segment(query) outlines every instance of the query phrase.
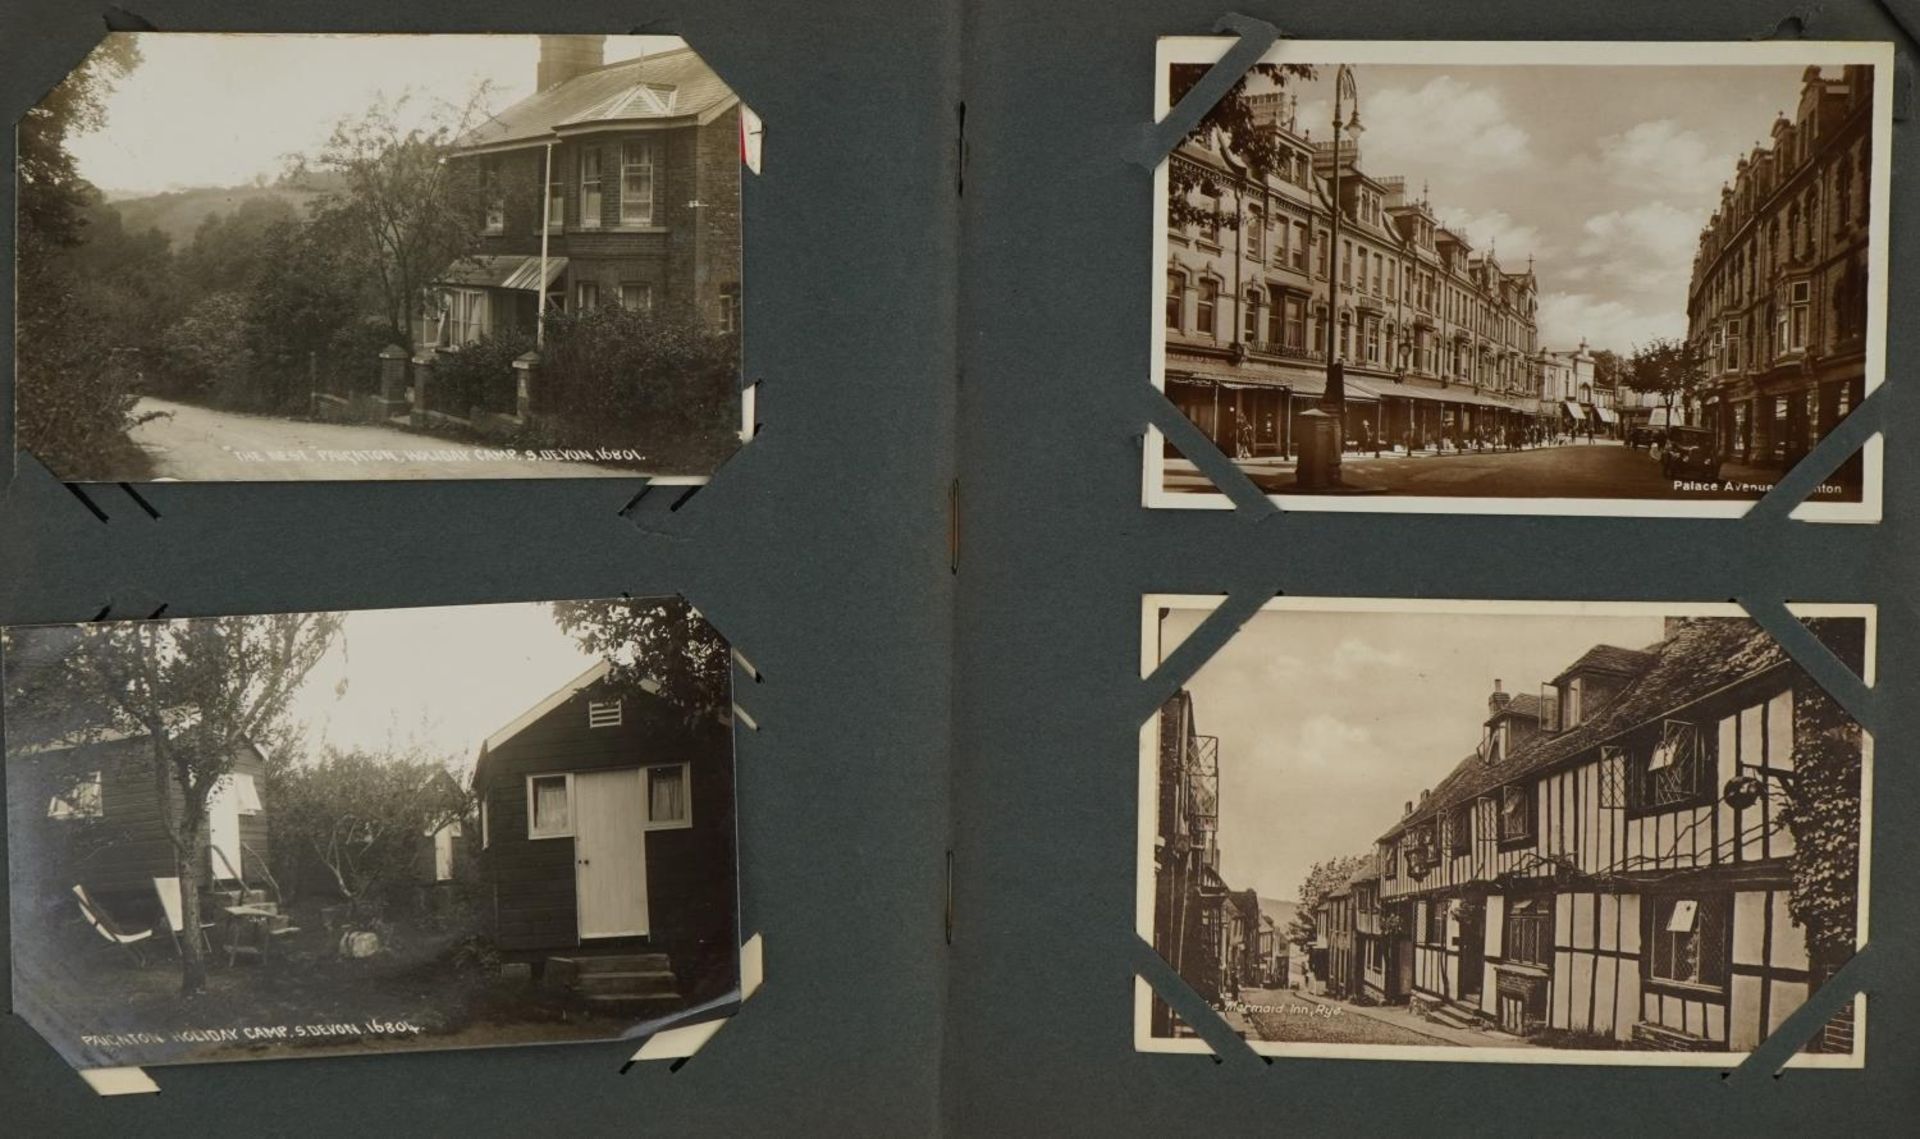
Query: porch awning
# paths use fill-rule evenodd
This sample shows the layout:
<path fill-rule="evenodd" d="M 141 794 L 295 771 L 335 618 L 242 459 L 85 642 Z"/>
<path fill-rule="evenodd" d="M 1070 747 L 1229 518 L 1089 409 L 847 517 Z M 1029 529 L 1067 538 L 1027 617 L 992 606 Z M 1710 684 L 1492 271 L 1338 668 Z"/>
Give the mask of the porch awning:
<path fill-rule="evenodd" d="M 460 258 L 446 268 L 435 283 L 462 287 L 497 288 L 541 293 L 554 282 L 567 267 L 568 258 L 556 256 L 547 258 L 544 279 L 541 270 L 541 259 L 537 256 L 509 255 L 487 255 Z"/>

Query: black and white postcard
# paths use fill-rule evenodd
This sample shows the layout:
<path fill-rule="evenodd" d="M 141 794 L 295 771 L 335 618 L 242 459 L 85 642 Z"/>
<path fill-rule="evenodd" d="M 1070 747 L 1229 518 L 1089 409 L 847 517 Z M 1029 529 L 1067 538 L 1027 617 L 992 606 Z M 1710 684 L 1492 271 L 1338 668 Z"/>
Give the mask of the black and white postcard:
<path fill-rule="evenodd" d="M 20 125 L 16 388 L 18 444 L 66 482 L 613 477 L 701 483 L 744 442 L 752 420 L 741 391 L 742 157 L 757 145 L 757 119 L 696 52 L 675 37 L 583 35 L 332 35 L 112 33 Z"/>
<path fill-rule="evenodd" d="M 1726 44 L 1280 41 L 1203 116 L 1154 176 L 1152 383 L 1261 490 L 1288 509 L 1734 517 L 1746 512 L 1883 380 L 1893 45 L 1791 41 Z M 1855 523 L 1879 518 L 1881 442 L 1875 436 L 1814 489 L 1798 517 Z M 1231 503 L 1157 428 L 1145 454 L 1145 500 L 1149 506 L 1226 508 Z M 1235 40 L 1164 38 L 1154 78 L 1156 115 L 1164 118 Z"/>
<path fill-rule="evenodd" d="M 8 627 L 2 635 L 13 1008 L 76 1067 L 90 1068 L 611 1039 L 654 1030 L 735 998 L 739 988 L 730 649 L 694 609 L 671 597 Z"/>
<path fill-rule="evenodd" d="M 1454 1061 L 1724 1066 L 1766 1038 L 1867 941 L 1872 743 L 1860 727 L 1745 611 L 1731 605 L 1298 598 L 1269 602 L 1146 723 L 1141 736 L 1137 928 L 1183 979 L 1262 1055 Z M 1871 605 L 1795 606 L 1812 633 L 1871 685 L 1876 629 Z M 1143 668 L 1152 668 L 1216 608 L 1219 597 L 1148 596 L 1143 609 Z M 1865 996 L 1858 997 L 1821 1028 L 1793 1064 L 1857 1068 L 1865 1062 Z M 1208 1046 L 1143 982 L 1136 983 L 1135 1040 L 1140 1051 L 1208 1051 Z"/>

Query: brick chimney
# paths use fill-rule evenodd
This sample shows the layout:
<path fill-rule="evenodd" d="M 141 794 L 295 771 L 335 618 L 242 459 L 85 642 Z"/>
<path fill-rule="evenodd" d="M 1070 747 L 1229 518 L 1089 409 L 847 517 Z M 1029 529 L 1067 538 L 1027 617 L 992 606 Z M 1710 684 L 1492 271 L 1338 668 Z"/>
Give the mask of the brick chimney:
<path fill-rule="evenodd" d="M 1488 699 L 1489 715 L 1497 713 L 1509 704 L 1512 698 L 1504 689 L 1502 679 L 1496 678 L 1493 683 L 1493 689 Z"/>
<path fill-rule="evenodd" d="M 540 52 L 537 73 L 537 91 L 545 91 L 587 72 L 603 66 L 606 35 L 541 35 L 539 39 Z"/>

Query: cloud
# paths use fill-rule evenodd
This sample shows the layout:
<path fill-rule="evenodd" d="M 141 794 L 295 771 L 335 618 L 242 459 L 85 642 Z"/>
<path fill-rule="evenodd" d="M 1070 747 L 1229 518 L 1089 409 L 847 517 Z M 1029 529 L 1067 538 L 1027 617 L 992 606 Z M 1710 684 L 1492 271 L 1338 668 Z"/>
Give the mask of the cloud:
<path fill-rule="evenodd" d="M 1593 350 L 1608 349 L 1624 355 L 1631 353 L 1635 346 L 1661 337 L 1684 337 L 1687 323 L 1684 307 L 1678 304 L 1659 305 L 1646 310 L 1616 300 L 1600 298 L 1590 293 L 1551 292 L 1541 296 L 1538 315 L 1540 342 L 1548 347 L 1570 347 L 1585 338 Z"/>
<path fill-rule="evenodd" d="M 1713 201 L 1720 185 L 1734 174 L 1736 157 L 1713 149 L 1699 132 L 1684 128 L 1670 118 L 1639 123 L 1625 131 L 1603 137 L 1598 144 L 1602 164 L 1616 184 L 1645 190 L 1677 192 Z"/>
<path fill-rule="evenodd" d="M 1531 256 L 1544 260 L 1554 255 L 1555 249 L 1543 236 L 1536 226 L 1519 222 L 1504 210 L 1494 209 L 1478 212 L 1459 207 L 1440 206 L 1435 213 L 1447 228 L 1464 235 L 1476 250 L 1495 249 L 1502 266 L 1517 266 Z"/>
<path fill-rule="evenodd" d="M 1339 679 L 1351 679 L 1366 671 L 1406 668 L 1409 664 L 1409 657 L 1401 650 L 1381 650 L 1357 638 L 1348 637 L 1336 646 L 1331 658 L 1332 673 Z"/>
<path fill-rule="evenodd" d="M 1492 88 L 1480 87 L 1440 74 L 1415 89 L 1389 87 L 1372 93 L 1362 92 L 1361 116 L 1365 130 L 1361 138 L 1361 154 L 1369 169 L 1382 174 L 1402 173 L 1415 178 L 1428 169 L 1466 169 L 1481 173 L 1525 167 L 1533 162 L 1530 134 L 1515 123 L 1502 95 Z M 1370 153 L 1379 157 L 1365 161 Z"/>
<path fill-rule="evenodd" d="M 1372 752 L 1371 734 L 1367 729 L 1325 714 L 1314 714 L 1301 723 L 1293 748 L 1295 765 L 1306 768 L 1352 768 L 1361 766 L 1353 762 L 1357 752 Z"/>

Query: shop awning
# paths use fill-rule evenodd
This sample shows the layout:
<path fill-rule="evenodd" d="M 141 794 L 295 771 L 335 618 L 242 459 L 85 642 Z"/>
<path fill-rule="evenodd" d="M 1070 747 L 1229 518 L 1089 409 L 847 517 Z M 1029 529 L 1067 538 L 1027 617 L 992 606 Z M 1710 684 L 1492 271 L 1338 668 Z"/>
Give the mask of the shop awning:
<path fill-rule="evenodd" d="M 1568 415 L 1577 422 L 1586 418 L 1579 404 L 1573 401 L 1566 401 L 1562 406 Z"/>
<path fill-rule="evenodd" d="M 447 267 L 438 278 L 437 283 L 452 286 L 508 289 L 533 292 L 540 292 L 553 283 L 567 267 L 567 257 L 554 256 L 546 258 L 546 270 L 543 279 L 540 257 L 517 255 L 486 255 L 461 258 Z"/>
<path fill-rule="evenodd" d="M 1617 417 L 1614 410 L 1597 406 L 1593 409 L 1595 413 L 1603 423 L 1609 424 L 1613 424 L 1617 422 Z"/>

